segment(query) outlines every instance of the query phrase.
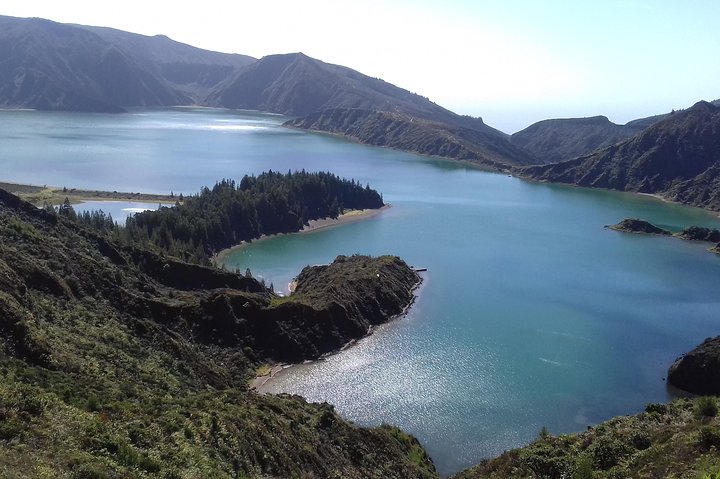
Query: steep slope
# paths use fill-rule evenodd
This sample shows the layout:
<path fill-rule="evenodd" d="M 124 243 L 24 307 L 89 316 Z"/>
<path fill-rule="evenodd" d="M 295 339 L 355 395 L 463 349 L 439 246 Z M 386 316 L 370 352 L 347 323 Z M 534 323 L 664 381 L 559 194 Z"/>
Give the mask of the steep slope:
<path fill-rule="evenodd" d="M 301 54 L 271 55 L 256 61 L 252 57 L 207 51 L 176 42 L 162 35 L 150 37 L 108 28 L 54 23 L 48 20 L 0 17 L 0 107 L 79 111 L 118 112 L 127 107 L 169 106 L 194 104 L 230 108 L 259 110 L 301 117 L 290 126 L 345 135 L 363 143 L 386 146 L 420 153 L 476 162 L 494 168 L 542 162 L 509 141 L 509 136 L 483 123 L 482 119 L 458 115 L 416 94 L 342 66 L 324 63 Z"/>
<path fill-rule="evenodd" d="M 259 396 L 246 390 L 246 381 L 263 358 L 311 358 L 340 346 L 345 339 L 366 333 L 367 324 L 386 319 L 408 305 L 417 276 L 399 258 L 344 258 L 320 271 L 303 271 L 302 294 L 281 301 L 254 279 L 185 263 L 133 246 L 123 247 L 61 215 L 37 209 L 0 189 L 0 477 L 331 477 L 368 478 L 436 477 L 432 463 L 416 440 L 393 427 L 363 429 L 345 422 L 326 404 L 308 404 L 297 396 Z M 327 300 L 326 278 L 344 293 L 333 300 Z"/>
<path fill-rule="evenodd" d="M 213 87 L 230 76 L 238 68 L 256 62 L 255 58 L 245 55 L 220 53 L 201 49 L 175 41 L 163 35 L 147 36 L 127 32 L 110 28 L 78 25 L 77 27 L 93 32 L 106 41 L 121 49 L 133 58 L 146 69 L 153 72 L 190 96 L 197 103 L 201 103 Z"/>
<path fill-rule="evenodd" d="M 489 166 L 537 163 L 529 154 L 509 143 L 507 135 L 484 124 L 481 119 L 458 115 L 441 107 L 422 97 L 378 79 L 369 77 L 346 67 L 324 63 L 301 53 L 266 56 L 256 63 L 243 68 L 233 77 L 217 87 L 207 100 L 210 105 L 225 107 L 262 110 L 300 117 L 288 123 L 292 127 L 328 132 L 347 136 L 366 144 L 387 146 L 409 151 L 480 162 Z"/>
<path fill-rule="evenodd" d="M 506 169 L 509 164 L 537 164 L 535 158 L 513 145 L 504 138 L 484 131 L 410 116 L 406 114 L 389 112 L 357 109 L 332 109 L 310 114 L 301 118 L 291 120 L 285 125 L 297 128 L 339 134 L 369 145 L 390 147 L 411 152 L 474 162 L 492 168 L 501 170 Z"/>
<path fill-rule="evenodd" d="M 295 116 L 302 116 L 330 109 L 359 109 L 402 113 L 421 118 L 478 129 L 500 136 L 507 136 L 484 124 L 481 119 L 461 116 L 447 110 L 418 95 L 378 79 L 369 77 L 346 67 L 325 63 L 300 53 L 267 56 L 244 68 L 217 88 L 209 98 L 209 103 L 224 107 L 261 110 Z"/>
<path fill-rule="evenodd" d="M 599 116 L 584 118 L 554 119 L 540 121 L 511 136 L 511 142 L 515 145 L 525 149 L 537 158 L 541 159 L 546 163 L 556 163 L 590 153 L 598 149 L 615 144 L 636 134 L 660 120 L 667 115 L 661 115 L 635 120 L 624 125 L 618 125 L 610 121 L 607 117 Z"/>
<path fill-rule="evenodd" d="M 119 47 L 103 40 L 98 35 L 80 28 L 40 19 L 24 19 L 9 17 L 0 17 L 0 107 L 80 111 L 120 111 L 127 106 L 164 106 L 188 103 L 189 99 L 183 94 L 177 91 L 152 72 L 144 68 L 130 55 Z"/>
<path fill-rule="evenodd" d="M 517 169 L 518 174 L 536 180 L 574 184 L 582 186 L 614 189 L 628 191 L 659 194 L 671 200 L 712 209 L 720 209 L 720 108 L 703 101 L 686 110 L 675 112 L 637 135 L 620 143 L 575 159 L 552 165 L 528 167 Z"/>

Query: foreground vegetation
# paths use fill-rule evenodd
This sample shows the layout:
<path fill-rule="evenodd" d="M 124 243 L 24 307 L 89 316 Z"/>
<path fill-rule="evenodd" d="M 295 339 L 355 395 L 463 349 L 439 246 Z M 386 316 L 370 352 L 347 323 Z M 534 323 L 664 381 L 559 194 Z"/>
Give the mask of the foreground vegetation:
<path fill-rule="evenodd" d="M 281 299 L 253 278 L 181 261 L 154 245 L 116 241 L 112 229 L 73 218 L 69 207 L 59 213 L 37 209 L 0 189 L 0 477 L 113 478 L 117 477 L 204 478 L 435 478 L 434 466 L 418 441 L 394 427 L 360 428 L 340 418 L 329 404 L 309 404 L 297 396 L 259 396 L 246 387 L 260 365 L 270 361 L 298 361 L 319 356 L 365 334 L 370 326 L 399 314 L 410 302 L 418 276 L 397 257 L 340 256 L 331 265 L 307 267 L 298 275 L 296 293 Z M 458 478 L 585 478 L 654 477 L 700 478 L 720 470 L 720 425 L 715 397 L 650 405 L 644 414 L 613 419 L 578 435 L 553 436 L 543 431 L 537 441 L 459 474 Z"/>
<path fill-rule="evenodd" d="M 375 282 L 338 301 L 334 310 L 324 307 L 312 285 L 304 287 L 308 300 L 291 298 L 277 305 L 273 294 L 253 278 L 182 262 L 165 254 L 130 245 L 121 245 L 63 215 L 37 209 L 0 189 L 0 478 L 48 477 L 87 478 L 143 477 L 178 478 L 296 477 L 301 478 L 436 477 L 432 463 L 416 440 L 393 427 L 360 428 L 341 419 L 328 404 L 308 404 L 298 396 L 259 396 L 247 390 L 247 383 L 258 365 L 283 354 L 293 359 L 312 358 L 345 342 L 354 334 L 364 335 L 369 322 L 382 320 L 381 316 L 369 316 L 355 305 L 378 304 L 377 314 L 389 319 L 406 305 L 417 276 L 397 258 L 348 257 L 328 269 L 336 286 L 352 290 L 352 282 Z"/>
<path fill-rule="evenodd" d="M 644 413 L 634 416 L 614 418 L 579 434 L 554 436 L 543 430 L 535 442 L 525 447 L 507 452 L 453 477 L 455 479 L 546 478 L 550 479 L 571 478 L 580 479 L 651 478 L 702 479 L 714 476 L 720 469 L 720 420 L 717 416 L 718 400 L 712 396 L 693 399 L 679 399 L 669 404 L 649 404 Z"/>

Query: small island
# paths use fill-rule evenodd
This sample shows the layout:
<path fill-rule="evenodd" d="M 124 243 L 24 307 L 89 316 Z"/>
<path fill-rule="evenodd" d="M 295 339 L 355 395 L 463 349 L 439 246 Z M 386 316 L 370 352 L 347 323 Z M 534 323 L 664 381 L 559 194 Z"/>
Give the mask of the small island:
<path fill-rule="evenodd" d="M 717 243 L 712 247 L 707 250 L 720 255 L 720 230 L 697 226 L 690 226 L 677 233 L 661 228 L 647 221 L 639 219 L 624 219 L 618 224 L 606 226 L 606 228 L 622 232 L 641 234 L 646 234 L 664 236 L 672 236 L 684 240 Z"/>
<path fill-rule="evenodd" d="M 670 231 L 658 227 L 644 220 L 638 219 L 625 219 L 616 225 L 606 226 L 610 229 L 617 231 L 632 233 L 652 234 L 659 235 L 673 235 Z"/>

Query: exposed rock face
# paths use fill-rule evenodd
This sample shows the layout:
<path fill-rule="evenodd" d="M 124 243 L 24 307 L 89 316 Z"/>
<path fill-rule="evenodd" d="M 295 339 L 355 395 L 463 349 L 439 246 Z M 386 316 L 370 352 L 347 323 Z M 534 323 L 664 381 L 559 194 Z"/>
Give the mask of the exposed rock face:
<path fill-rule="evenodd" d="M 518 174 L 535 180 L 575 184 L 581 186 L 604 188 L 647 193 L 657 193 L 671 200 L 716 210 L 720 208 L 720 108 L 706 102 L 700 102 L 689 109 L 673 113 L 630 139 L 588 155 L 553 165 L 528 167 L 517 170 Z"/>
<path fill-rule="evenodd" d="M 618 231 L 635 233 L 639 233 L 663 235 L 671 235 L 671 232 L 658 227 L 646 221 L 639 219 L 626 219 L 615 225 L 609 226 L 609 228 Z"/>
<path fill-rule="evenodd" d="M 668 371 L 668 382 L 678 388 L 695 394 L 708 395 L 720 395 L 720 336 L 708 339 L 691 351 L 678 358 Z"/>

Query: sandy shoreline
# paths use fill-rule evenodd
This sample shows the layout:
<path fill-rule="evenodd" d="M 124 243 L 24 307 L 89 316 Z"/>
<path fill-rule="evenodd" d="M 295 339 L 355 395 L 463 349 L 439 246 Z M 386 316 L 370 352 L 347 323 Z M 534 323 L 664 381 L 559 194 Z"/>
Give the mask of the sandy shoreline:
<path fill-rule="evenodd" d="M 258 238 L 248 242 L 243 242 L 230 248 L 225 249 L 215 254 L 212 260 L 216 265 L 221 263 L 232 253 L 240 250 L 252 244 L 278 236 L 288 234 L 305 234 L 332 227 L 364 220 L 375 217 L 392 206 L 387 204 L 377 209 L 349 210 L 336 218 L 326 218 L 309 221 L 300 231 L 289 233 L 283 233 L 272 235 L 264 235 Z"/>
<path fill-rule="evenodd" d="M 4 189 L 37 206 L 45 204 L 61 204 L 67 198 L 73 204 L 89 201 L 116 201 L 159 202 L 173 204 L 178 201 L 179 197 L 169 195 L 149 194 L 137 192 L 128 192 L 89 190 L 42 185 L 44 186 L 23 184 L 0 182 L 0 188 Z"/>

